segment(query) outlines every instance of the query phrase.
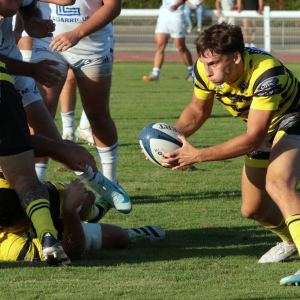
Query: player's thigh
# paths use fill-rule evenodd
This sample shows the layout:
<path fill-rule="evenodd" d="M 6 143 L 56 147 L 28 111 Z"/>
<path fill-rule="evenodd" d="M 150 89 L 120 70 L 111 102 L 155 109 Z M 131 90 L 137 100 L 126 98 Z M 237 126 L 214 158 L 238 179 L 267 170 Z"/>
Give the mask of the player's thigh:
<path fill-rule="evenodd" d="M 285 188 L 291 191 L 295 191 L 296 188 L 300 179 L 300 135 L 288 135 L 276 139 L 273 144 L 270 157 L 270 161 L 268 169 L 267 178 L 267 183 L 274 186 L 275 184 L 279 191 Z"/>
<path fill-rule="evenodd" d="M 31 134 L 36 134 L 46 136 L 55 140 L 62 140 L 61 136 L 56 126 L 50 113 L 42 100 L 37 101 L 33 102 L 25 107 L 25 109 Z"/>
<path fill-rule="evenodd" d="M 159 49 L 165 49 L 166 46 L 170 37 L 170 35 L 171 34 L 158 32 L 156 33 L 155 34 L 156 48 Z"/>
<path fill-rule="evenodd" d="M 267 168 L 256 168 L 248 166 L 245 164 L 243 169 L 242 176 L 242 212 L 244 216 L 251 216 L 251 214 L 262 214 L 267 211 L 273 200 L 271 198 L 267 192 L 265 187 L 266 185 L 266 178 Z"/>

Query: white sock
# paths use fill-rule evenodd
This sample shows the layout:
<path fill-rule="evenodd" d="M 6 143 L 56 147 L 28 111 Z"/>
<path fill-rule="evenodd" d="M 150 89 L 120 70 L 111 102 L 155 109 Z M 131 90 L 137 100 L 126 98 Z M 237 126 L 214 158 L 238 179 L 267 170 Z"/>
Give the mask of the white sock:
<path fill-rule="evenodd" d="M 193 66 L 191 66 L 187 67 L 189 66 L 186 67 L 188 74 L 188 75 L 192 75 L 193 70 Z"/>
<path fill-rule="evenodd" d="M 67 134 L 68 133 L 74 133 L 75 129 L 75 110 L 68 112 L 65 113 L 61 112 L 61 116 L 63 127 L 63 135 Z"/>
<path fill-rule="evenodd" d="M 152 75 L 156 76 L 158 78 L 160 74 L 160 70 L 162 69 L 159 68 L 153 68 L 152 73 Z"/>
<path fill-rule="evenodd" d="M 38 179 L 41 181 L 45 181 L 45 177 L 47 168 L 48 168 L 48 164 L 37 163 L 35 164 L 35 168 L 37 175 Z"/>
<path fill-rule="evenodd" d="M 100 147 L 96 146 L 96 151 L 97 151 L 100 164 L 101 168 L 101 173 L 110 180 L 115 183 L 117 183 L 116 171 L 118 156 L 118 140 L 113 146 L 109 147 Z"/>
<path fill-rule="evenodd" d="M 80 128 L 83 129 L 90 128 L 90 124 L 88 119 L 86 115 L 84 110 L 83 110 L 80 121 Z"/>

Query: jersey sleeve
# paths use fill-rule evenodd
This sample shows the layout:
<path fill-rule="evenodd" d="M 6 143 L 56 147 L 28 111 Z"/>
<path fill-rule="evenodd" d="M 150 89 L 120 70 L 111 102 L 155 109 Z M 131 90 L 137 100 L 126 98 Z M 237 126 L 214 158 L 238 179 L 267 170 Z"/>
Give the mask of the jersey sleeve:
<path fill-rule="evenodd" d="M 35 0 L 23 0 L 23 2 L 20 8 L 18 9 L 25 12 L 32 10 L 36 5 L 36 4 Z"/>
<path fill-rule="evenodd" d="M 287 78 L 286 80 L 285 68 L 281 65 L 277 66 L 273 66 L 263 72 L 258 72 L 258 70 L 254 73 L 256 78 L 253 84 L 252 90 L 253 94 L 253 100 L 251 106 L 251 108 L 259 110 L 268 110 L 272 111 L 278 109 L 280 101 L 282 100 L 282 94 Z M 268 61 L 265 62 L 268 64 Z"/>
<path fill-rule="evenodd" d="M 209 81 L 206 77 L 203 65 L 198 59 L 194 66 L 192 78 L 193 78 L 194 90 L 194 92 L 197 97 L 198 98 L 202 100 L 207 100 L 213 97 L 214 93 L 214 87 Z"/>

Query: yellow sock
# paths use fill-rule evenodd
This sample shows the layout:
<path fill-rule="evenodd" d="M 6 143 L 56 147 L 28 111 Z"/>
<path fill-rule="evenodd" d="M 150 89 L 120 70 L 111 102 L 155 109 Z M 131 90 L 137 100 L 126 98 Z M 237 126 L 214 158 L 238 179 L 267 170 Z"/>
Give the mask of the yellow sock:
<path fill-rule="evenodd" d="M 99 212 L 99 208 L 97 206 L 93 205 L 88 213 L 83 216 L 80 217 L 82 221 L 90 221 L 96 218 L 97 216 L 98 218 Z"/>
<path fill-rule="evenodd" d="M 299 252 L 300 250 L 300 214 L 299 214 L 288 217 L 286 220 L 286 224 L 287 224 L 292 237 L 295 244 Z"/>
<path fill-rule="evenodd" d="M 38 239 L 41 241 L 42 237 L 45 232 L 51 232 L 56 239 L 57 237 L 57 232 L 53 224 L 53 221 L 50 214 L 50 204 L 48 200 L 44 199 L 38 199 L 40 200 L 35 200 L 27 207 L 26 212 L 27 214 L 30 218 L 36 230 Z"/>
<path fill-rule="evenodd" d="M 277 235 L 284 241 L 288 241 L 292 240 L 292 236 L 291 235 L 288 227 L 285 222 L 285 219 L 282 219 L 282 220 L 278 226 L 263 226 L 267 229 L 268 229 Z"/>

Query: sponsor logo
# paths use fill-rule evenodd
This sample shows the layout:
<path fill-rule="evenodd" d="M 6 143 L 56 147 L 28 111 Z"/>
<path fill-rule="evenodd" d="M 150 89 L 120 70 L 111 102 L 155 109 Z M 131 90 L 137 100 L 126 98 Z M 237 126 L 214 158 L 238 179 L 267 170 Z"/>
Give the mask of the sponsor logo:
<path fill-rule="evenodd" d="M 68 7 L 56 5 L 56 14 L 60 16 L 80 16 L 80 8 L 78 7 Z"/>
<path fill-rule="evenodd" d="M 271 77 L 267 79 L 263 81 L 263 82 L 258 85 L 257 90 L 260 91 L 268 91 L 274 88 L 279 82 L 279 78 L 277 77 Z"/>
<path fill-rule="evenodd" d="M 220 89 L 224 89 L 225 88 L 224 84 L 220 84 L 222 85 L 218 85 L 217 88 Z"/>
<path fill-rule="evenodd" d="M 248 84 L 245 82 L 243 82 L 239 84 L 238 86 L 240 89 L 242 94 L 243 93 L 244 93 L 247 88 L 248 88 Z"/>
<path fill-rule="evenodd" d="M 175 128 L 175 127 L 168 125 L 163 124 L 159 124 L 159 128 L 157 129 L 168 129 L 178 133 L 182 133 Z"/>
<path fill-rule="evenodd" d="M 62 22 L 67 23 L 83 22 L 87 20 L 88 18 L 89 20 L 89 16 L 82 17 L 78 18 L 67 18 L 55 16 L 51 16 L 51 20 L 58 22 Z"/>
<path fill-rule="evenodd" d="M 273 89 L 268 91 L 265 91 L 257 93 L 257 96 L 261 97 L 262 96 L 269 96 L 277 93 L 278 92 L 278 88 Z"/>

